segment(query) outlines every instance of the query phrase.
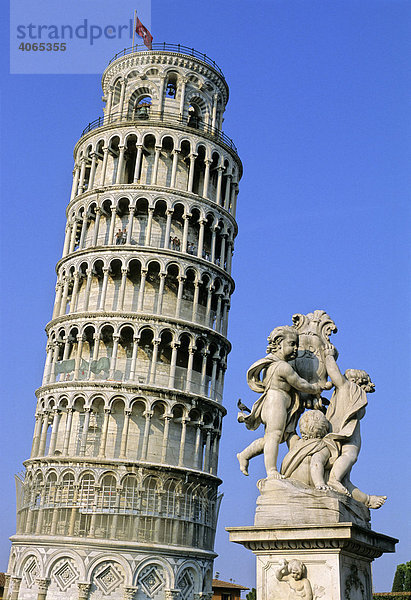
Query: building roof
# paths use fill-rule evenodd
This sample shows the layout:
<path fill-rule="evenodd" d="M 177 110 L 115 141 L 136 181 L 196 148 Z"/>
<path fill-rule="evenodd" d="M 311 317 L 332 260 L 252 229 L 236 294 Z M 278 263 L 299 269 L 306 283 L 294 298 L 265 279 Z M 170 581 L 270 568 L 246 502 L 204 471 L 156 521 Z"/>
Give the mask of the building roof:
<path fill-rule="evenodd" d="M 213 579 L 212 582 L 212 588 L 231 588 L 235 589 L 246 590 L 250 589 L 250 588 L 239 585 L 232 582 L 226 582 L 219 579 Z"/>

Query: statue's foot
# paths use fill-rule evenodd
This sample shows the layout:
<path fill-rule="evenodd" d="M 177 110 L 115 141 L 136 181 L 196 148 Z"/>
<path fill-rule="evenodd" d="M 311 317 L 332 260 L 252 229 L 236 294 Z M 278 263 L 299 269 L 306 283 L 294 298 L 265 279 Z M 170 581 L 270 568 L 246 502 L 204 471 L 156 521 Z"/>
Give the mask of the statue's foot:
<path fill-rule="evenodd" d="M 278 480 L 286 478 L 281 474 L 275 469 L 270 469 L 267 473 L 267 479 L 276 479 Z"/>
<path fill-rule="evenodd" d="M 338 480 L 330 479 L 328 481 L 328 487 L 332 489 L 333 490 L 348 496 L 352 496 L 351 495 L 346 487 L 341 484 Z"/>
<path fill-rule="evenodd" d="M 323 484 L 325 485 L 319 485 L 314 488 L 321 491 L 330 491 L 332 488 L 330 486 Z"/>
<path fill-rule="evenodd" d="M 238 462 L 239 460 L 240 469 L 243 474 L 247 476 L 249 475 L 248 470 L 249 460 L 243 457 L 242 453 L 238 453 L 237 456 Z"/>
<path fill-rule="evenodd" d="M 381 507 L 385 502 L 388 496 L 384 496 L 370 495 L 367 502 L 367 506 L 372 509 L 377 509 Z"/>

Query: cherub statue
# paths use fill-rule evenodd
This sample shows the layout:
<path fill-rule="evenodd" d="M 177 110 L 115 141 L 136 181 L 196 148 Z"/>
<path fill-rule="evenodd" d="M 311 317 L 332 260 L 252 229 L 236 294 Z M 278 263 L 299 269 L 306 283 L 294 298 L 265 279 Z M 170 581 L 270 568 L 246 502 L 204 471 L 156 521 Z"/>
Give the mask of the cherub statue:
<path fill-rule="evenodd" d="M 335 388 L 326 413 L 326 417 L 331 425 L 331 432 L 330 437 L 334 439 L 339 447 L 339 455 L 332 466 L 327 485 L 339 492 L 359 496 L 351 488 L 350 475 L 352 467 L 357 460 L 361 446 L 360 421 L 365 416 L 365 409 L 368 403 L 366 393 L 371 393 L 375 391 L 375 387 L 369 375 L 363 370 L 348 369 L 343 376 L 335 360 L 335 347 L 328 343 L 324 349 L 325 363 L 328 374 Z M 386 496 L 371 496 L 372 501 L 366 500 L 371 508 L 377 508 L 385 502 Z M 357 497 L 360 502 L 365 500 Z"/>
<path fill-rule="evenodd" d="M 294 559 L 288 562 L 285 558 L 280 562 L 280 567 L 276 572 L 276 576 L 279 581 L 286 581 L 291 589 L 289 596 L 289 600 L 297 600 L 301 599 L 306 600 L 313 600 L 313 594 L 310 582 L 306 576 L 306 567 L 300 560 Z"/>
<path fill-rule="evenodd" d="M 237 455 L 243 474 L 248 475 L 248 465 L 251 458 L 263 453 L 267 477 L 279 479 L 284 477 L 278 472 L 277 463 L 279 445 L 295 433 L 296 424 L 302 408 L 298 392 L 302 392 L 318 396 L 323 389 L 331 389 L 331 384 L 327 382 L 317 383 L 309 383 L 295 372 L 289 362 L 297 357 L 298 347 L 298 333 L 294 327 L 285 326 L 275 328 L 268 337 L 267 356 L 253 364 L 248 371 L 247 376 L 248 385 L 254 391 L 263 393 L 254 404 L 249 414 L 245 414 L 246 407 L 240 404 L 239 422 L 244 422 L 247 428 L 253 430 L 257 429 L 261 423 L 265 426 L 265 433 L 263 437 L 256 440 Z M 259 378 L 262 372 L 262 380 Z"/>
<path fill-rule="evenodd" d="M 299 422 L 299 426 L 301 434 L 301 440 L 296 434 L 290 441 L 290 450 L 284 458 L 281 468 L 281 474 L 286 478 L 291 478 L 324 491 L 335 489 L 330 483 L 327 476 L 329 472 L 331 465 L 336 463 L 339 458 L 340 446 L 334 439 L 334 434 L 330 433 L 330 423 L 320 410 L 309 410 L 302 415 Z M 354 499 L 370 508 L 376 509 L 381 507 L 385 502 L 387 496 L 369 495 L 358 489 L 350 480 L 348 473 L 344 479 L 344 488 Z"/>

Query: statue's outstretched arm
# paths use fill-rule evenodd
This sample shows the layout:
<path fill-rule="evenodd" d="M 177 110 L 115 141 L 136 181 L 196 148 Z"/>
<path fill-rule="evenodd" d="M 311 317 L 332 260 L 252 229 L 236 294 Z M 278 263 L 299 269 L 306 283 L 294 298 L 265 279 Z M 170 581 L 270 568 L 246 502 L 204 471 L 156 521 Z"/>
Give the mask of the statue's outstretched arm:
<path fill-rule="evenodd" d="M 312 394 L 316 394 L 320 393 L 324 389 L 331 389 L 331 384 L 327 383 L 325 387 L 316 382 L 312 384 L 308 382 L 297 374 L 289 364 L 283 364 L 280 373 L 285 380 L 295 389 L 301 392 Z"/>
<path fill-rule="evenodd" d="M 324 351 L 325 357 L 325 364 L 327 372 L 333 384 L 336 388 L 341 387 L 346 381 L 346 379 L 342 373 L 341 373 L 334 357 L 334 348 L 330 343 L 329 347 L 326 347 Z"/>

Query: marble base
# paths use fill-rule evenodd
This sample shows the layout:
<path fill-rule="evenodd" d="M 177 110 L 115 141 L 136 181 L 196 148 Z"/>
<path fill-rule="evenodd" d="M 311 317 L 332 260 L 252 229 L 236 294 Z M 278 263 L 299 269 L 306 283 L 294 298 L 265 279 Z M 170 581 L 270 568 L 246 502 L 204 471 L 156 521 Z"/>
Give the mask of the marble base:
<path fill-rule="evenodd" d="M 394 552 L 397 540 L 349 522 L 330 525 L 297 525 L 269 527 L 258 526 L 248 527 L 232 527 L 226 528 L 230 535 L 230 541 L 244 545 L 256 555 L 257 565 L 257 600 L 318 600 L 372 600 L 371 562 L 385 552 Z M 301 578 L 296 579 L 289 575 L 285 577 L 279 572 L 285 561 L 289 562 L 297 560 L 304 564 L 304 572 Z"/>
<path fill-rule="evenodd" d="M 269 479 L 262 479 L 257 483 L 260 493 L 257 502 L 254 525 L 268 527 L 287 524 L 292 525 L 304 525 L 345 523 L 350 522 L 365 528 L 370 528 L 370 511 L 366 506 L 350 497 L 334 491 L 319 491 L 295 480 L 285 479 L 281 480 Z"/>

